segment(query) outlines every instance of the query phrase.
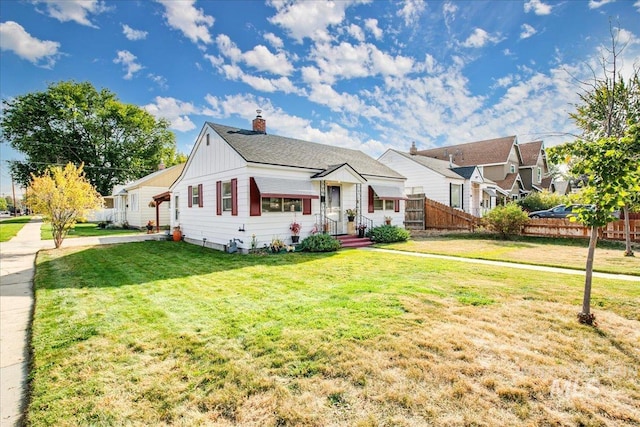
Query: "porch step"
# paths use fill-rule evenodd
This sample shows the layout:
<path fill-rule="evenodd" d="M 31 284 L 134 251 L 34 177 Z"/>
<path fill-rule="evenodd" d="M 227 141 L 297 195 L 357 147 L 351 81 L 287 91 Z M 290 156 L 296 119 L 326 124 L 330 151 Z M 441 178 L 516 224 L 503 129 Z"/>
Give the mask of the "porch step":
<path fill-rule="evenodd" d="M 374 243 L 368 238 L 360 238 L 355 235 L 340 235 L 336 238 L 341 242 L 343 248 L 357 248 L 370 246 Z"/>

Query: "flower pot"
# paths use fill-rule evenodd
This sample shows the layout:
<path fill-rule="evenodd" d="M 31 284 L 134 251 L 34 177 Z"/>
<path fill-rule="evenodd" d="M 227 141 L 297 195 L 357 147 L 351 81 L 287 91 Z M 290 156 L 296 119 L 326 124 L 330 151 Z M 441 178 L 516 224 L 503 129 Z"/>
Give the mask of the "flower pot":
<path fill-rule="evenodd" d="M 173 231 L 173 241 L 180 241 L 182 238 L 182 236 L 180 228 L 176 227 L 175 227 Z"/>
<path fill-rule="evenodd" d="M 297 235 L 293 235 L 292 237 L 291 235 L 292 243 L 294 243 L 295 244 L 299 242 L 299 236 Z"/>
<path fill-rule="evenodd" d="M 348 217 L 348 222 L 353 222 L 355 218 L 355 216 L 348 216 L 347 219 Z"/>
<path fill-rule="evenodd" d="M 363 229 L 359 229 L 358 232 L 358 237 L 360 238 L 364 238 L 365 236 L 365 230 Z"/>

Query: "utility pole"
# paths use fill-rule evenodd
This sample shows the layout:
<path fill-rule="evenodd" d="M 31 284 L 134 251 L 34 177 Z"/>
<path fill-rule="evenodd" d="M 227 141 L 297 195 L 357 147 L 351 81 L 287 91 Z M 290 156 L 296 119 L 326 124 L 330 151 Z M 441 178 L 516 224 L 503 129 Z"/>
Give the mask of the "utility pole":
<path fill-rule="evenodd" d="M 14 217 L 17 216 L 17 212 L 16 209 L 17 209 L 15 193 L 14 179 L 12 173 L 11 175 L 12 190 L 13 204 L 13 211 Z"/>

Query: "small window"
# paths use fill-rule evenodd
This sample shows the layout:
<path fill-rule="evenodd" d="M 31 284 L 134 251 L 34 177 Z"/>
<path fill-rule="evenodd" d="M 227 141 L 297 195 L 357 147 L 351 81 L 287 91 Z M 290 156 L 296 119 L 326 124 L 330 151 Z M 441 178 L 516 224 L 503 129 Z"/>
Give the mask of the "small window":
<path fill-rule="evenodd" d="M 394 209 L 394 200 L 380 199 L 377 195 L 374 195 L 374 211 L 386 211 L 388 210 L 393 211 Z"/>
<path fill-rule="evenodd" d="M 265 197 L 261 199 L 262 212 L 302 212 L 302 199 L 282 198 L 267 198 Z"/>
<path fill-rule="evenodd" d="M 210 144 L 210 136 L 207 132 L 206 137 L 206 145 L 209 146 Z"/>
<path fill-rule="evenodd" d="M 232 188 L 230 180 L 229 182 L 223 182 L 222 187 L 223 185 L 223 194 L 222 198 L 223 204 L 223 211 L 231 211 L 232 209 Z"/>
<path fill-rule="evenodd" d="M 514 201 L 518 200 L 518 195 L 514 195 L 516 194 L 512 195 L 511 194 L 511 199 Z"/>
<path fill-rule="evenodd" d="M 542 170 L 539 166 L 537 169 L 537 181 L 539 184 L 542 180 Z"/>
<path fill-rule="evenodd" d="M 450 206 L 454 208 L 461 209 L 462 207 L 462 185 L 456 184 L 451 184 L 451 193 L 450 198 L 451 196 Z"/>
<path fill-rule="evenodd" d="M 510 165 L 510 173 L 515 173 L 515 165 L 511 164 Z"/>
<path fill-rule="evenodd" d="M 191 188 L 192 190 L 191 198 L 192 202 L 192 206 L 199 206 L 200 197 L 199 190 L 199 186 L 194 186 Z"/>
<path fill-rule="evenodd" d="M 175 216 L 174 218 L 177 222 L 179 219 L 179 198 L 178 196 L 174 196 L 174 206 Z"/>

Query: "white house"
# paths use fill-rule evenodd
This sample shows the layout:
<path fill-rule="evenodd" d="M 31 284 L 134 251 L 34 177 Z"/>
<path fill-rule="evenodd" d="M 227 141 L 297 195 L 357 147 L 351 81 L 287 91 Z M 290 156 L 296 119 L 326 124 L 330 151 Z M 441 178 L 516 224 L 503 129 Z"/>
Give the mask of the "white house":
<path fill-rule="evenodd" d="M 170 208 L 169 204 L 164 205 L 164 209 L 158 210 L 159 222 L 156 213 L 156 209 L 153 203 L 153 196 L 168 190 L 170 185 L 176 180 L 184 168 L 184 163 L 164 169 L 163 168 L 128 184 L 115 186 L 112 193 L 113 205 L 112 221 L 117 225 L 127 224 L 131 227 L 143 228 L 151 220 L 159 227 L 170 225 Z"/>
<path fill-rule="evenodd" d="M 252 243 L 257 247 L 268 245 L 275 237 L 291 243 L 290 224 L 295 221 L 301 224 L 300 239 L 314 232 L 326 232 L 336 235 L 354 233 L 354 224 L 363 224 L 368 227 L 383 224 L 386 216 L 391 217 L 393 224 L 402 226 L 404 218 L 404 177 L 398 173 L 360 151 L 267 134 L 266 122 L 258 112 L 251 131 L 208 122 L 203 126 L 183 171 L 171 188 L 172 226 L 179 226 L 185 241 L 219 249 L 237 246 L 242 252 L 252 248 Z M 357 209 L 358 215 L 354 223 L 348 222 L 345 209 Z"/>
<path fill-rule="evenodd" d="M 430 199 L 451 207 L 459 209 L 476 216 L 480 216 L 495 206 L 496 202 L 495 183 L 484 179 L 478 167 L 474 166 L 460 167 L 448 161 L 412 154 L 416 150 L 414 145 L 410 153 L 389 149 L 379 157 L 379 161 L 406 176 L 405 191 L 406 195 L 417 194 L 423 194 Z"/>

